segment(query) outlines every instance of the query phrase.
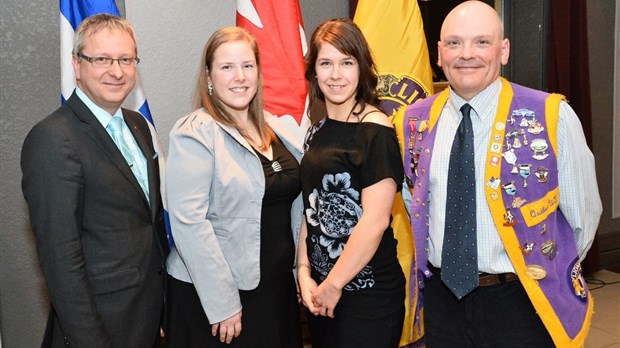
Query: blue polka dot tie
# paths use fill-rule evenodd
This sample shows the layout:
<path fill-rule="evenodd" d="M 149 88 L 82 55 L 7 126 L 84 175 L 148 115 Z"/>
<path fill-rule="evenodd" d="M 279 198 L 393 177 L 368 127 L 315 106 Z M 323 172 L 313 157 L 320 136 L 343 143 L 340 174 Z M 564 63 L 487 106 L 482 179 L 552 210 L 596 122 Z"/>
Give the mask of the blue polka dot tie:
<path fill-rule="evenodd" d="M 442 250 L 441 279 L 460 300 L 479 285 L 479 280 L 477 260 L 476 227 L 475 177 L 473 131 L 470 115 L 471 107 L 468 103 L 460 108 L 463 118 L 458 128 L 451 148 L 448 177 L 444 237 Z"/>

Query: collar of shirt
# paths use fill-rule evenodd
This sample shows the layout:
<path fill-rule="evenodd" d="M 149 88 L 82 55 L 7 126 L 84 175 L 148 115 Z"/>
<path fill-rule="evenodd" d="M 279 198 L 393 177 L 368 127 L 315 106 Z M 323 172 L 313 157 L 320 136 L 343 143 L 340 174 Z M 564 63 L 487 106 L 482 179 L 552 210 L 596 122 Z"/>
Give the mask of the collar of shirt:
<path fill-rule="evenodd" d="M 489 117 L 494 117 L 497 106 L 499 93 L 500 93 L 502 85 L 499 78 L 492 83 L 479 93 L 469 100 L 466 100 L 458 95 L 454 90 L 450 89 L 450 93 L 448 101 L 448 106 L 451 110 L 451 115 L 457 115 L 458 120 L 460 120 L 460 109 L 464 104 L 469 103 L 473 110 L 475 115 L 477 115 L 482 124 L 486 124 Z"/>
<path fill-rule="evenodd" d="M 114 115 L 110 115 L 108 112 L 97 105 L 82 91 L 76 86 L 76 94 L 85 104 L 105 129 L 108 125 L 113 116 L 119 116 L 123 119 L 121 108 L 118 108 Z"/>

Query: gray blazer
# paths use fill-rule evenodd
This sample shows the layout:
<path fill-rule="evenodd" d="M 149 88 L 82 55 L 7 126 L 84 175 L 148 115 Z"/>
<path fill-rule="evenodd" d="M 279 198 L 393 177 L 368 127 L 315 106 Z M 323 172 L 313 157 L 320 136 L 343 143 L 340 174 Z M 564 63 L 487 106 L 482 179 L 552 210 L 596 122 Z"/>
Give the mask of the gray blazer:
<path fill-rule="evenodd" d="M 210 322 L 219 322 L 242 310 L 238 290 L 252 290 L 258 286 L 260 279 L 260 222 L 262 203 L 265 187 L 265 178 L 260 160 L 248 143 L 235 128 L 217 122 L 203 110 L 199 109 L 177 121 L 170 134 L 166 174 L 166 187 L 168 208 L 175 245 L 167 261 L 169 274 L 178 280 L 193 283 L 198 293 L 204 310 Z M 275 116 L 267 115 L 268 123 L 295 157 L 300 160 L 302 153 L 298 143 Z M 295 200 L 291 214 L 294 239 L 297 244 L 301 224 L 302 204 L 301 195 Z"/>

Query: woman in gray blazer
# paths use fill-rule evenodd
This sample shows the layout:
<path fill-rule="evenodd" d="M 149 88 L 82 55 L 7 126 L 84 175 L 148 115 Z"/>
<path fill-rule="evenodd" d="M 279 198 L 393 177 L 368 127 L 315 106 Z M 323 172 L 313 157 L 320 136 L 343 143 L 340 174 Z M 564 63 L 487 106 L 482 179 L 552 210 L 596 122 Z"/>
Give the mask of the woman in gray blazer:
<path fill-rule="evenodd" d="M 196 97 L 198 109 L 177 121 L 170 134 L 170 145 L 166 176 L 166 186 L 172 233 L 175 244 L 167 261 L 169 276 L 169 293 L 167 334 L 169 347 L 301 347 L 299 309 L 293 272 L 295 249 L 301 218 L 299 168 L 300 150 L 290 145 L 299 142 L 286 133 L 275 117 L 263 111 L 261 76 L 257 43 L 246 30 L 236 27 L 228 27 L 216 31 L 208 41 L 203 53 Z"/>

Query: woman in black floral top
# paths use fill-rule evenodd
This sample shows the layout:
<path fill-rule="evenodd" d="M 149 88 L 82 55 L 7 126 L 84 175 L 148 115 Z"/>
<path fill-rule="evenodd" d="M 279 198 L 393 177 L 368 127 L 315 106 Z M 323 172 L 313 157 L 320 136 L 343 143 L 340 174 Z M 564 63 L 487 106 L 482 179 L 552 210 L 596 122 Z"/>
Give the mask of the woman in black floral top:
<path fill-rule="evenodd" d="M 405 279 L 396 255 L 396 241 L 390 226 L 392 205 L 396 194 L 400 191 L 404 173 L 395 132 L 387 116 L 376 107 L 378 100 L 374 92 L 378 78 L 368 45 L 358 27 L 351 20 L 337 19 L 322 23 L 313 33 L 306 64 L 306 75 L 311 92 L 312 102 L 325 101 L 327 115 L 311 128 L 306 139 L 306 152 L 301 164 L 302 190 L 306 223 L 302 225 L 298 254 L 298 279 L 303 303 L 310 311 L 309 320 L 313 348 L 330 347 L 398 347 L 404 316 Z"/>

